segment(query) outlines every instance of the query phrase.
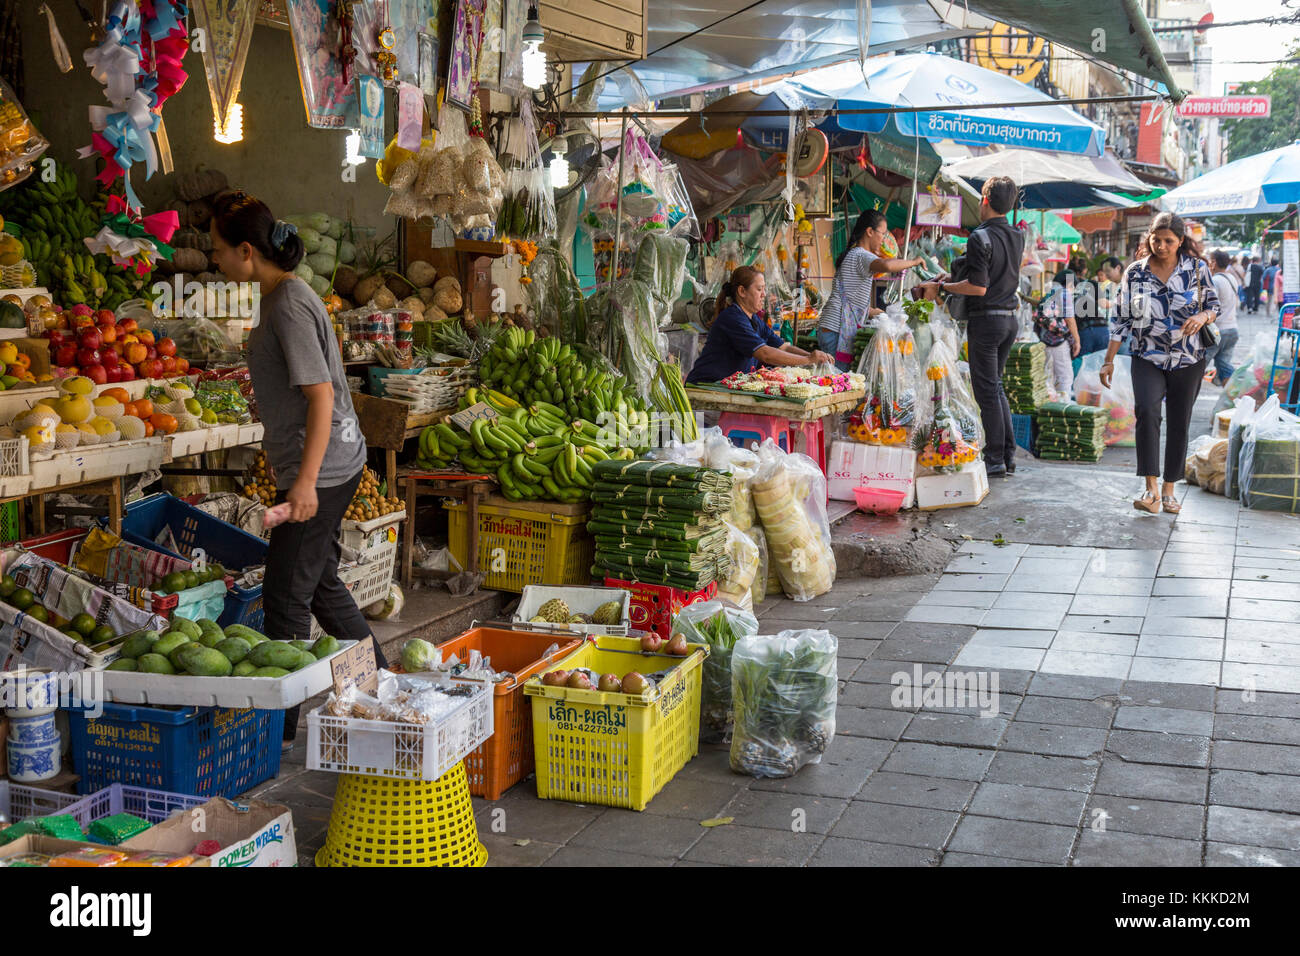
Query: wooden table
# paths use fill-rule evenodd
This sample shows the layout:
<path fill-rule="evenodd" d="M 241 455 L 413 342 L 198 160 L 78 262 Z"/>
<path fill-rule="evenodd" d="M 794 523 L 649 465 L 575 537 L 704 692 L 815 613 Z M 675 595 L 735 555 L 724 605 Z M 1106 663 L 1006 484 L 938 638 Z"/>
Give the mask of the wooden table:
<path fill-rule="evenodd" d="M 361 430 L 368 447 L 384 449 L 385 453 L 385 466 L 388 494 L 394 495 L 398 486 L 397 453 L 402 450 L 407 440 L 418 436 L 427 426 L 448 419 L 455 409 L 448 409 L 426 413 L 411 413 L 406 403 L 353 392 L 351 396 Z"/>
<path fill-rule="evenodd" d="M 121 536 L 124 498 L 123 477 L 119 476 L 114 478 L 34 490 L 24 494 L 0 499 L 0 504 L 32 499 L 33 535 L 37 537 L 46 533 L 46 512 L 100 516 L 101 509 L 77 506 L 47 505 L 44 496 L 65 493 L 75 493 L 81 495 L 106 495 L 109 499 L 108 511 L 109 529 L 117 535 Z"/>
<path fill-rule="evenodd" d="M 465 502 L 467 509 L 467 537 L 466 570 L 472 572 L 478 571 L 478 506 L 496 487 L 495 481 L 468 476 L 464 479 L 426 478 L 415 474 L 399 478 L 404 495 L 406 518 L 403 533 L 401 584 L 408 588 L 415 578 L 444 579 L 450 575 L 445 572 L 432 571 L 414 566 L 414 556 L 416 505 L 419 497 L 428 495 L 455 498 Z"/>
<path fill-rule="evenodd" d="M 711 386 L 687 385 L 686 393 L 695 412 L 705 410 L 781 417 L 793 421 L 813 421 L 834 414 L 852 410 L 865 399 L 865 389 L 836 393 L 805 401 L 801 401 Z"/>

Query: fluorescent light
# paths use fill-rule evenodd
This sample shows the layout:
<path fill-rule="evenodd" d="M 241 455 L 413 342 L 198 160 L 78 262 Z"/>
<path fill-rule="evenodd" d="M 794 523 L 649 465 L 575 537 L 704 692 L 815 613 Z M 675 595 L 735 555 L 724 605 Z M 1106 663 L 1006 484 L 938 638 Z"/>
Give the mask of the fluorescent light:
<path fill-rule="evenodd" d="M 550 183 L 553 188 L 563 188 L 569 186 L 570 170 L 570 165 L 563 153 L 555 153 L 549 164 Z"/>
<path fill-rule="evenodd" d="M 217 143 L 230 144 L 241 142 L 243 137 L 242 123 L 243 105 L 235 102 L 230 108 L 224 125 L 218 120 L 214 122 L 214 138 Z"/>
<path fill-rule="evenodd" d="M 529 7 L 526 24 L 522 34 L 523 47 L 522 62 L 522 81 L 527 88 L 539 89 L 544 86 L 546 79 L 546 54 L 540 47 L 545 38 L 544 32 L 541 28 L 536 4 Z"/>
<path fill-rule="evenodd" d="M 364 163 L 366 159 L 360 154 L 361 146 L 361 136 L 359 130 L 350 130 L 346 138 L 346 150 L 345 163 L 349 165 L 360 165 Z"/>

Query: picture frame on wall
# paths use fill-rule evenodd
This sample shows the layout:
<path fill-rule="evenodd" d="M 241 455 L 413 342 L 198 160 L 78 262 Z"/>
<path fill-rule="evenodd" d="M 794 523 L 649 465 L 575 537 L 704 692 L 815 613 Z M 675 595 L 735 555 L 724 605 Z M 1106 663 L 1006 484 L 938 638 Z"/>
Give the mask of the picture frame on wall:
<path fill-rule="evenodd" d="M 808 219 L 830 217 L 832 208 L 832 182 L 831 163 L 827 162 L 819 172 L 810 177 L 795 179 L 793 201 L 803 206 L 805 215 Z"/>
<path fill-rule="evenodd" d="M 478 55 L 481 40 L 484 8 L 483 0 L 476 3 L 471 0 L 458 0 L 453 18 L 452 42 L 449 58 L 446 99 L 447 103 L 469 112 L 472 106 L 475 62 Z"/>
<path fill-rule="evenodd" d="M 427 97 L 436 98 L 439 84 L 438 66 L 439 48 L 438 38 L 433 34 L 422 32 L 418 36 L 418 71 L 419 85 L 423 94 Z"/>
<path fill-rule="evenodd" d="M 522 75 L 522 58 L 523 48 L 522 35 L 527 19 L 527 0 L 502 0 L 502 4 L 498 78 L 496 86 L 500 91 L 515 96 L 522 95 L 525 91 Z"/>

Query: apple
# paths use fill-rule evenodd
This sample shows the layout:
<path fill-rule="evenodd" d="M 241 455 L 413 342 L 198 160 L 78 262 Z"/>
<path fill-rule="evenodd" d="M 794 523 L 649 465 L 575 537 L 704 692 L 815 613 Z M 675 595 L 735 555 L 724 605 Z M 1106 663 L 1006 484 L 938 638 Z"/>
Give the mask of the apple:
<path fill-rule="evenodd" d="M 117 364 L 109 364 L 105 366 L 107 381 L 110 383 L 117 383 L 122 381 L 122 370 L 124 366 Z"/>
<path fill-rule="evenodd" d="M 104 344 L 102 335 L 98 329 L 93 327 L 82 329 L 78 334 L 77 340 L 80 347 L 92 350 L 97 350 Z"/>
<path fill-rule="evenodd" d="M 176 360 L 173 356 L 169 355 L 160 360 L 161 362 L 164 377 L 173 375 L 176 371 Z"/>
<path fill-rule="evenodd" d="M 124 382 L 136 380 L 136 373 L 134 368 L 128 364 L 122 363 L 118 368 L 120 375 L 120 381 Z"/>
<path fill-rule="evenodd" d="M 83 367 L 101 363 L 101 357 L 97 348 L 86 347 L 84 346 L 77 350 L 76 355 L 77 364 Z"/>
<path fill-rule="evenodd" d="M 116 326 L 121 333 L 134 333 L 138 328 L 138 324 L 136 320 L 132 318 L 128 318 L 117 322 Z"/>
<path fill-rule="evenodd" d="M 70 344 L 63 344 L 54 351 L 54 360 L 56 365 L 60 367 L 67 367 L 72 365 L 76 362 L 77 354 L 77 346 Z"/>
<path fill-rule="evenodd" d="M 89 378 L 98 385 L 105 385 L 108 381 L 107 371 L 103 365 L 97 363 L 86 366 L 83 371 L 84 376 Z"/>
<path fill-rule="evenodd" d="M 116 315 L 112 310 L 106 309 L 100 309 L 95 315 L 95 320 L 97 325 L 102 325 L 106 324 L 111 326 L 116 324 Z"/>
<path fill-rule="evenodd" d="M 88 316 L 93 315 L 93 310 L 88 306 L 84 304 L 75 304 L 69 310 L 76 315 L 81 316 Z"/>
<path fill-rule="evenodd" d="M 111 366 L 116 366 L 119 362 L 119 354 L 116 349 L 109 347 L 100 349 L 101 361 L 106 367 Z"/>
<path fill-rule="evenodd" d="M 63 330 L 55 328 L 49 331 L 47 335 L 51 349 L 56 349 L 68 343 L 68 337 Z"/>
<path fill-rule="evenodd" d="M 175 343 L 171 338 L 165 337 L 158 340 L 156 344 L 158 355 L 170 357 L 175 356 L 177 351 Z"/>
<path fill-rule="evenodd" d="M 147 358 L 150 360 L 154 360 L 158 358 L 158 353 L 154 345 L 146 345 Z"/>
<path fill-rule="evenodd" d="M 113 325 L 102 324 L 97 327 L 104 344 L 109 344 L 117 341 L 117 329 Z"/>

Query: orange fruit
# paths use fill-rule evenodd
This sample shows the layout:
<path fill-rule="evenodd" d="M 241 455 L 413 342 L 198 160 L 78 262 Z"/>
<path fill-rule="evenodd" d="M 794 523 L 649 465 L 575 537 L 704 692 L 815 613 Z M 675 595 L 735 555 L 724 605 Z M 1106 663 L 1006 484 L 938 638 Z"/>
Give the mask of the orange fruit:
<path fill-rule="evenodd" d="M 113 398 L 125 404 L 129 403 L 131 400 L 129 393 L 124 389 L 119 387 L 112 387 L 101 392 L 101 397 L 108 397 Z"/>
<path fill-rule="evenodd" d="M 29 369 L 31 365 L 31 357 L 21 352 L 15 357 L 15 363 L 26 369 Z"/>
<path fill-rule="evenodd" d="M 155 344 L 154 336 L 152 332 L 147 330 L 139 330 L 136 334 L 140 342 L 146 345 Z"/>
<path fill-rule="evenodd" d="M 146 420 L 144 423 L 145 437 L 149 437 L 153 436 L 155 432 L 155 428 L 151 422 Z"/>
<path fill-rule="evenodd" d="M 137 410 L 136 414 L 143 419 L 150 419 L 154 414 L 154 408 L 152 400 L 145 398 L 141 398 L 134 402 Z"/>
<path fill-rule="evenodd" d="M 175 417 L 169 414 L 159 412 L 152 415 L 149 420 L 154 427 L 155 431 L 160 431 L 166 434 L 173 434 L 179 425 Z"/>
<path fill-rule="evenodd" d="M 124 406 L 124 415 L 140 418 L 144 418 L 139 414 L 138 405 L 128 397 L 127 399 L 118 398 L 122 401 Z M 119 388 L 111 391 L 121 391 Z"/>

